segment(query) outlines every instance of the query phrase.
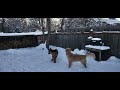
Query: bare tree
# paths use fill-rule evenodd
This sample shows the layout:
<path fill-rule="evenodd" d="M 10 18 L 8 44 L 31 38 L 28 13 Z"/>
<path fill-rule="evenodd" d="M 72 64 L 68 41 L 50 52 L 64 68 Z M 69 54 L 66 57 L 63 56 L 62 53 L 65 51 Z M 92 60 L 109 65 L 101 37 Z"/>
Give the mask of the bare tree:
<path fill-rule="evenodd" d="M 39 25 L 41 28 L 43 35 L 43 42 L 45 42 L 45 31 L 44 22 L 44 18 L 40 18 L 38 19 Z"/>
<path fill-rule="evenodd" d="M 4 26 L 5 22 L 5 18 L 2 18 L 1 28 L 1 32 L 4 32 L 5 30 Z"/>
<path fill-rule="evenodd" d="M 63 29 L 64 23 L 65 18 L 62 18 L 61 21 L 61 29 L 63 32 L 64 27 Z"/>
<path fill-rule="evenodd" d="M 48 35 L 46 47 L 49 49 L 50 41 L 51 28 L 51 18 L 47 18 L 47 25 Z"/>
<path fill-rule="evenodd" d="M 41 24 L 43 35 L 43 42 L 45 42 L 45 31 L 44 22 L 44 18 L 41 18 Z"/>

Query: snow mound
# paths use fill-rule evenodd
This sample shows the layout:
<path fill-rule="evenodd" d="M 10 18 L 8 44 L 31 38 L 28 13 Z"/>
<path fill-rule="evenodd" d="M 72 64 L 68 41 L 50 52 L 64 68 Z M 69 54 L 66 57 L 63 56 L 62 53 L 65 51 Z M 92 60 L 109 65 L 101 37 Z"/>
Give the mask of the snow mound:
<path fill-rule="evenodd" d="M 89 35 L 88 39 L 92 39 L 94 37 L 90 36 Z"/>
<path fill-rule="evenodd" d="M 77 47 L 76 49 L 74 49 L 73 53 L 76 54 L 80 51 L 79 50 Z"/>
<path fill-rule="evenodd" d="M 120 59 L 114 56 L 112 56 L 106 61 L 109 62 L 116 63 L 120 63 Z"/>
<path fill-rule="evenodd" d="M 73 53 L 76 54 L 82 55 L 86 55 L 87 53 L 87 51 L 83 49 L 79 50 L 80 49 L 74 49 Z"/>
<path fill-rule="evenodd" d="M 115 19 L 116 20 L 110 19 L 101 19 L 101 21 L 106 22 L 109 24 L 111 24 L 120 23 L 120 21 L 119 21 Z"/>
<path fill-rule="evenodd" d="M 48 47 L 51 48 L 53 50 L 58 49 L 58 47 L 51 45 Z"/>

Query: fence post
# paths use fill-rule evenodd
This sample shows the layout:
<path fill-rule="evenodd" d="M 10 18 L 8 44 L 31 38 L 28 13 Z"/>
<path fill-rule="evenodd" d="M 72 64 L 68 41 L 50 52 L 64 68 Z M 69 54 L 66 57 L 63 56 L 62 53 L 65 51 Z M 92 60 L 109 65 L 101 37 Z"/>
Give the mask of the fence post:
<path fill-rule="evenodd" d="M 90 36 L 93 36 L 93 30 L 92 28 L 89 32 Z"/>

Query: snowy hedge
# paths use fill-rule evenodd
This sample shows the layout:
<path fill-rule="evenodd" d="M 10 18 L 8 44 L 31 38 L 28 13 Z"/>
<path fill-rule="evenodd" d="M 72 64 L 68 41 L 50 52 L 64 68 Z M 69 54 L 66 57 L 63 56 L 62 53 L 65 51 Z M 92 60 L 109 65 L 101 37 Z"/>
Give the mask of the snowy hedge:
<path fill-rule="evenodd" d="M 33 47 L 38 45 L 38 43 L 37 36 L 32 35 L 29 35 L 25 36 L 0 36 L 0 50 L 8 49 L 19 48 Z"/>

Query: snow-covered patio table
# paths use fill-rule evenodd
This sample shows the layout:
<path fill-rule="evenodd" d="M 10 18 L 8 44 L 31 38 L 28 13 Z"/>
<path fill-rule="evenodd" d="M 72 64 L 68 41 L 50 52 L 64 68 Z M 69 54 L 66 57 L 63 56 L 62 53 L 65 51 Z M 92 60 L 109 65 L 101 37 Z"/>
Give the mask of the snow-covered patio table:
<path fill-rule="evenodd" d="M 99 61 L 101 61 L 101 52 L 106 50 L 110 50 L 110 47 L 108 46 L 96 46 L 90 45 L 86 45 L 85 47 L 87 50 L 99 52 Z"/>

